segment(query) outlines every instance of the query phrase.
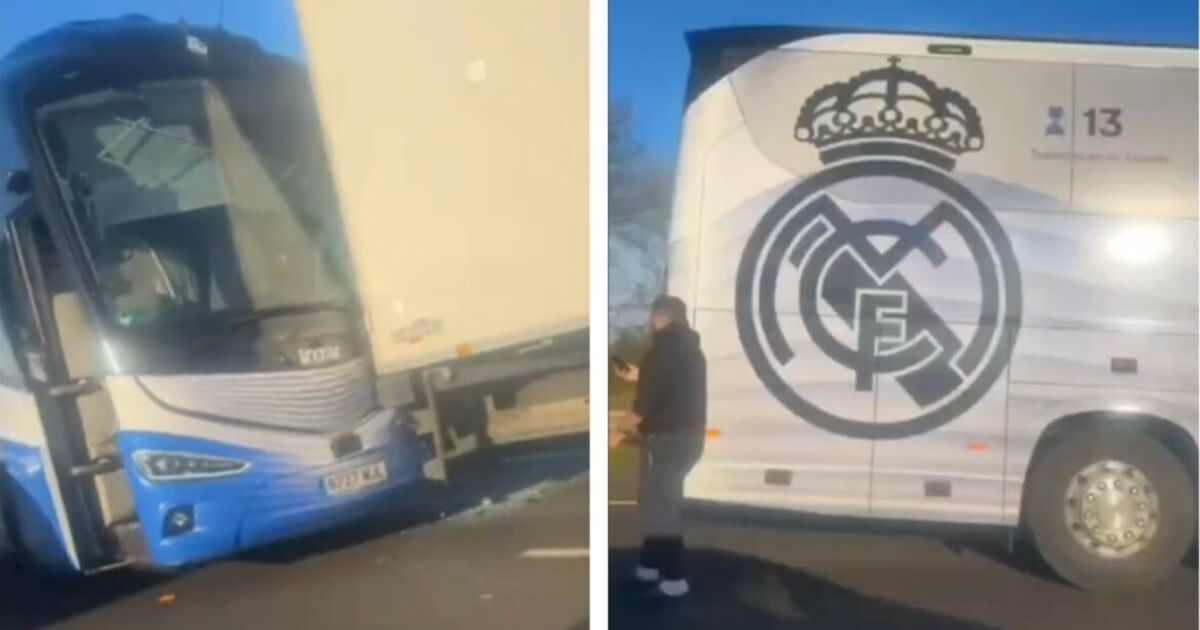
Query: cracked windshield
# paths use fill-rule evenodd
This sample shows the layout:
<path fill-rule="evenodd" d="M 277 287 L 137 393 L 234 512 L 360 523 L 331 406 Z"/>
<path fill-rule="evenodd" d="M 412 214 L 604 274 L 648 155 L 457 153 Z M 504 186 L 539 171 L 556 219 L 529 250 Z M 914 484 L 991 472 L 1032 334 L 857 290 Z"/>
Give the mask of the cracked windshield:
<path fill-rule="evenodd" d="M 487 628 L 583 630 L 589 627 L 589 472 L 589 4 L 587 0 L 452 0 L 431 3 L 309 0 L 0 0 L 0 500 L 0 629 L 103 628 Z"/>

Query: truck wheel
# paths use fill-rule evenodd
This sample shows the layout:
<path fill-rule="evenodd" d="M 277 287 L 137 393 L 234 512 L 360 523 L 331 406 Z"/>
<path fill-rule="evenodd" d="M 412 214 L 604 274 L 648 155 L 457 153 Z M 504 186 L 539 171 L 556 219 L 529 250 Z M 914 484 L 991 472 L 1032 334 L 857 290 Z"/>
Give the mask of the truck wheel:
<path fill-rule="evenodd" d="M 1159 442 L 1144 433 L 1115 434 L 1103 431 L 1079 431 L 1066 436 L 1046 450 L 1030 472 L 1027 522 L 1036 546 L 1051 567 L 1065 579 L 1088 590 L 1135 590 L 1154 585 L 1180 564 L 1192 540 L 1196 524 L 1195 492 L 1184 466 Z"/>

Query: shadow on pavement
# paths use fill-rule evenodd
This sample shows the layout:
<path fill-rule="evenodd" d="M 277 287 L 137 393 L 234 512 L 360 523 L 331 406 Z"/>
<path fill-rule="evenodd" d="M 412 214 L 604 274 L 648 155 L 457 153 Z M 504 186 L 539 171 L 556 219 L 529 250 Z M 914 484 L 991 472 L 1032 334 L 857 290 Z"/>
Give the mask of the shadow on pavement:
<path fill-rule="evenodd" d="M 485 457 L 469 457 L 457 462 L 450 472 L 452 483 L 447 486 L 429 484 L 399 498 L 393 507 L 354 523 L 242 554 L 237 559 L 242 561 L 287 564 L 315 555 L 336 551 L 467 511 L 484 503 L 501 504 L 507 499 L 539 484 L 566 481 L 587 471 L 587 439 L 585 435 L 500 448 Z M 88 577 L 51 578 L 40 575 L 25 565 L 0 562 L 0 630 L 23 630 L 43 627 L 134 595 L 170 580 L 170 575 L 132 569 L 117 569 Z"/>
<path fill-rule="evenodd" d="M 643 628 L 655 630 L 725 628 L 853 630 L 918 629 L 976 630 L 990 627 L 868 596 L 796 569 L 749 556 L 707 549 L 688 550 L 688 572 L 692 592 L 682 602 L 652 609 L 623 594 L 617 581 L 610 583 L 610 627 L 628 630 Z M 636 549 L 615 549 L 610 552 L 610 579 L 619 580 L 631 574 L 637 559 Z"/>
<path fill-rule="evenodd" d="M 884 534 L 913 535 L 938 541 L 956 554 L 973 553 L 1037 579 L 1078 590 L 1076 586 L 1060 578 L 1036 550 L 1031 541 L 1015 538 L 1010 549 L 1009 530 L 1001 527 L 895 520 L 834 517 L 805 513 L 739 506 L 735 507 L 696 502 L 688 506 L 689 517 L 716 523 L 792 529 L 841 534 Z M 1194 545 L 1180 564 L 1186 569 L 1195 572 L 1197 549 Z"/>
<path fill-rule="evenodd" d="M 500 447 L 486 454 L 468 456 L 453 462 L 448 474 L 450 481 L 447 485 L 428 483 L 399 499 L 394 507 L 348 525 L 262 548 L 242 555 L 239 559 L 269 563 L 292 563 L 313 555 L 327 553 L 354 546 L 369 540 L 447 518 L 487 504 L 497 505 L 538 485 L 566 481 L 588 470 L 587 435 Z"/>
<path fill-rule="evenodd" d="M 818 515 L 814 514 L 741 507 L 734 508 L 712 504 L 699 503 L 688 506 L 691 517 L 716 523 L 794 529 L 801 528 L 807 531 L 843 534 L 872 534 L 913 535 L 938 541 L 957 554 L 972 552 L 1038 579 L 1072 587 L 1055 573 L 1028 542 L 1016 539 L 1010 553 L 1008 529 L 999 527 L 878 519 L 859 519 Z"/>
<path fill-rule="evenodd" d="M 64 620 L 92 609 L 128 597 L 166 581 L 167 577 L 157 574 L 120 569 L 90 577 L 50 578 L 39 576 L 31 568 L 14 562 L 6 563 L 0 562 L 0 628 L 7 630 L 21 630 L 38 628 Z"/>
<path fill-rule="evenodd" d="M 961 534 L 942 534 L 938 538 L 942 544 L 959 555 L 970 551 L 997 563 L 1043 581 L 1050 582 L 1073 589 L 1079 590 L 1077 586 L 1062 579 L 1045 561 L 1030 541 L 1016 540 L 1011 550 L 1006 541 L 985 537 L 972 537 Z"/>
<path fill-rule="evenodd" d="M 1039 580 L 1076 588 L 1063 580 L 1049 567 L 1029 541 L 1017 538 L 1009 551 L 1009 529 L 995 526 L 978 526 L 914 521 L 833 517 L 801 512 L 711 503 L 695 501 L 688 504 L 689 519 L 703 520 L 716 524 L 791 529 L 838 534 L 890 534 L 911 535 L 938 541 L 957 554 L 973 553 Z M 609 451 L 609 496 L 629 500 L 636 495 L 637 461 L 636 449 L 631 444 Z M 1197 570 L 1197 547 L 1195 542 L 1181 563 L 1187 571 Z"/>

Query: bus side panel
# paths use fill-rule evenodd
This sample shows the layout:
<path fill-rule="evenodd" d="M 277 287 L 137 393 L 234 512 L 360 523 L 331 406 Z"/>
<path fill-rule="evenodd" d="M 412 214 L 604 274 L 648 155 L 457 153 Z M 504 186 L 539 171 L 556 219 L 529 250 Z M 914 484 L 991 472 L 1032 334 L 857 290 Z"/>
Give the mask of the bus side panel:
<path fill-rule="evenodd" d="M 733 313 L 701 309 L 694 320 L 708 361 L 708 427 L 720 433 L 706 442 L 704 455 L 686 481 L 686 494 L 689 498 L 762 507 L 792 509 L 833 516 L 866 516 L 868 512 L 871 441 L 830 434 L 797 417 L 774 398 L 761 392 L 763 388 L 738 339 Z M 794 315 L 784 317 L 789 343 L 799 351 L 787 371 L 797 380 L 803 379 L 801 389 L 808 398 L 847 415 L 871 416 L 874 394 L 854 391 L 854 384 L 844 379 L 839 366 L 817 351 Z M 785 476 L 787 483 L 773 480 Z"/>
<path fill-rule="evenodd" d="M 960 416 L 938 428 L 896 440 L 875 440 L 871 468 L 870 514 L 874 517 L 892 519 L 907 519 L 992 525 L 999 523 L 1002 501 L 1005 450 L 1004 427 L 1008 390 L 1006 369 L 975 404 Z M 880 418 L 913 417 L 918 408 L 908 393 L 895 380 L 878 378 L 877 412 Z M 958 338 L 969 339 L 974 327 L 969 326 L 950 325 Z M 1001 334 L 999 344 L 1012 345 L 1011 337 Z"/>
<path fill-rule="evenodd" d="M 1079 65 L 1075 69 L 1075 150 L 1078 154 L 1073 171 L 1073 202 L 1076 210 L 1139 219 L 1146 216 L 1196 218 L 1198 203 L 1197 98 L 1198 77 L 1196 69 L 1169 68 L 1159 69 Z"/>
<path fill-rule="evenodd" d="M 1001 226 L 996 248 L 1012 237 L 1004 218 L 1013 212 L 1051 213 L 1063 207 L 1068 196 L 1069 168 L 1066 164 L 1044 165 L 1029 159 L 1030 147 L 1068 148 L 1069 140 L 1045 134 L 1047 107 L 1070 102 L 1071 68 L 1067 64 L 1014 62 L 958 58 L 905 56 L 902 66 L 926 76 L 943 88 L 957 91 L 976 108 L 986 139 L 979 151 L 962 153 L 948 175 L 971 191 Z M 989 524 L 1001 522 L 1004 482 L 1006 402 L 1008 393 L 1008 370 L 1002 370 L 996 379 L 973 382 L 967 389 L 987 388 L 979 400 L 942 426 L 897 440 L 877 440 L 873 454 L 871 516 Z M 994 319 L 1000 312 L 983 312 L 985 300 L 977 258 L 951 230 L 938 230 L 929 239 L 947 251 L 948 260 L 932 266 L 915 254 L 899 265 L 898 270 L 914 288 L 913 296 L 926 302 L 964 345 L 980 331 L 995 342 L 987 356 L 1008 352 L 1020 334 L 1018 330 L 997 331 L 994 325 L 980 324 L 981 319 Z M 942 198 L 937 192 L 903 181 L 891 181 L 884 190 L 858 192 L 856 200 L 871 203 L 882 218 L 917 225 Z M 879 421 L 918 416 L 925 410 L 891 377 L 879 377 Z M 1023 257 L 1017 256 L 1015 269 L 1001 269 L 1003 283 L 1018 290 L 1003 300 L 1022 300 Z M 1041 99 L 1012 99 L 1014 93 L 1037 93 Z M 883 55 L 873 61 L 876 68 L 887 62 Z"/>
<path fill-rule="evenodd" d="M 1050 214 L 1013 213 L 1003 218 L 1022 267 L 1025 301 L 1024 323 L 1012 360 L 1004 523 L 1018 523 L 1025 477 L 1035 448 L 1047 426 L 1058 419 L 1085 413 L 1107 413 L 1116 420 L 1144 413 L 1184 427 L 1195 442 L 1197 431 L 1197 304 L 1198 252 L 1197 235 L 1197 71 L 1078 65 L 1073 69 L 1074 109 L 1066 108 L 1067 130 L 1073 137 L 1074 161 L 1063 160 L 1048 150 L 1032 156 L 1039 162 L 1071 165 L 1070 207 Z"/>
<path fill-rule="evenodd" d="M 836 435 L 798 417 L 766 389 L 751 363 L 739 334 L 733 306 L 740 258 L 754 228 L 775 201 L 797 181 L 794 176 L 763 158 L 744 125 L 709 127 L 720 134 L 691 146 L 704 157 L 681 157 L 681 161 L 697 160 L 703 189 L 693 198 L 698 211 L 677 207 L 676 222 L 690 216 L 698 222 L 692 262 L 672 271 L 672 282 L 693 288 L 694 324 L 708 359 L 709 397 L 709 426 L 721 435 L 707 443 L 706 452 L 687 482 L 686 493 L 691 498 L 807 511 L 836 516 L 866 516 L 869 504 L 871 440 Z M 829 410 L 849 417 L 870 418 L 873 414 L 875 392 L 856 391 L 853 376 L 815 347 L 794 304 L 781 294 L 779 316 L 789 344 L 797 351 L 795 359 L 780 370 L 802 395 Z M 842 325 L 830 308 L 819 312 L 835 328 Z M 795 285 L 785 279 L 778 284 L 780 293 L 790 294 Z"/>
<path fill-rule="evenodd" d="M 0 385 L 0 490 L 5 494 L 0 502 L 13 517 L 16 531 L 7 534 L 21 541 L 24 550 L 38 566 L 53 572 L 67 572 L 77 570 L 64 529 L 62 504 L 55 493 L 50 464 L 50 459 L 39 418 L 37 404 L 32 394 Z"/>

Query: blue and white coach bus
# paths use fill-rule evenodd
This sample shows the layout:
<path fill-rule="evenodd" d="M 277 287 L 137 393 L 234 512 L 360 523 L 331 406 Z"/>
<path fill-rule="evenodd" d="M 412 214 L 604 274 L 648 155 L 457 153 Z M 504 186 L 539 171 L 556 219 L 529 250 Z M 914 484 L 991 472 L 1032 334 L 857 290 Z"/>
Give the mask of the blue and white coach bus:
<path fill-rule="evenodd" d="M 352 519 L 419 479 L 427 452 L 398 411 L 379 408 L 338 209 L 305 67 L 267 53 L 244 37 L 133 18 L 66 24 L 19 45 L 0 65 L 0 168 L 6 180 L 0 203 L 0 495 L 5 547 L 51 570 L 91 572 L 122 563 L 176 566 L 199 562 Z"/>
<path fill-rule="evenodd" d="M 709 424 L 716 434 L 686 485 L 691 499 L 836 515 L 991 525 L 1028 533 L 1051 566 L 1077 584 L 1097 588 L 1146 586 L 1178 564 L 1195 538 L 1197 443 L 1197 51 L 1190 49 L 755 28 L 691 33 L 692 65 L 673 212 L 669 290 L 689 302 L 709 360 Z"/>

